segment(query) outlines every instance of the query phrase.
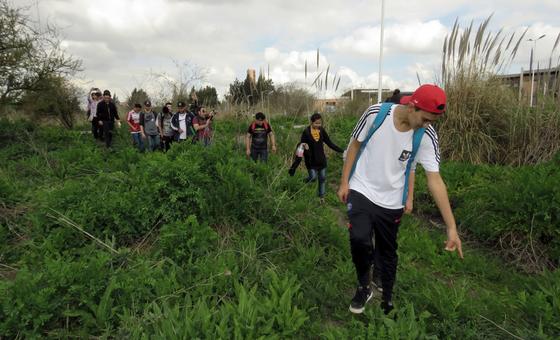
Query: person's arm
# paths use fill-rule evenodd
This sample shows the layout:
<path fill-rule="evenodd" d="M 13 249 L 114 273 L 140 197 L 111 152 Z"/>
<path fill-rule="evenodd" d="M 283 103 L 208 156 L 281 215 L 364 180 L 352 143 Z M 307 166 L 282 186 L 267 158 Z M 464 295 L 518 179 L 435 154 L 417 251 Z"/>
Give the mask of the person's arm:
<path fill-rule="evenodd" d="M 348 148 L 346 158 L 344 163 L 341 177 L 340 184 L 337 194 L 340 200 L 346 204 L 349 191 L 349 181 L 350 173 L 361 145 L 362 143 L 353 138 Z"/>
<path fill-rule="evenodd" d="M 463 258 L 462 245 L 458 234 L 455 220 L 451 208 L 445 184 L 439 172 L 426 172 L 428 187 L 440 212 L 447 227 L 447 240 L 445 249 L 449 251 L 453 251 L 457 250 L 460 258 Z"/>
<path fill-rule="evenodd" d="M 156 123 L 156 127 L 161 138 L 163 138 L 163 134 L 160 122 L 160 114 L 155 114 Z"/>
<path fill-rule="evenodd" d="M 415 172 L 413 169 L 410 173 L 409 178 L 409 182 L 407 198 L 405 205 L 405 208 L 404 213 L 409 214 L 412 212 L 413 208 L 414 191 L 415 179 Z"/>
<path fill-rule="evenodd" d="M 270 131 L 270 135 L 272 151 L 274 153 L 276 153 L 277 150 L 276 145 L 275 135 L 274 135 L 273 131 Z"/>
<path fill-rule="evenodd" d="M 251 151 L 250 151 L 252 136 L 250 132 L 247 132 L 245 137 L 246 149 L 246 155 L 249 156 L 250 156 Z"/>
<path fill-rule="evenodd" d="M 130 111 L 127 116 L 127 123 L 129 126 L 131 130 L 131 131 L 135 131 L 134 126 L 132 124 L 132 115 Z"/>
<path fill-rule="evenodd" d="M 193 117 L 193 128 L 195 132 L 205 128 L 206 126 L 207 125 L 203 125 L 199 124 L 199 120 L 196 116 L 194 119 Z"/>
<path fill-rule="evenodd" d="M 140 131 L 143 138 L 146 138 L 144 127 L 145 121 L 145 114 L 142 112 L 140 115 Z"/>
<path fill-rule="evenodd" d="M 115 104 L 113 102 L 114 111 L 115 115 L 115 119 L 120 123 L 120 119 L 118 114 L 118 110 Z"/>
<path fill-rule="evenodd" d="M 343 153 L 344 151 L 343 149 L 339 147 L 331 141 L 329 136 L 325 129 L 322 129 L 323 137 L 324 142 L 333 150 L 340 153 Z"/>

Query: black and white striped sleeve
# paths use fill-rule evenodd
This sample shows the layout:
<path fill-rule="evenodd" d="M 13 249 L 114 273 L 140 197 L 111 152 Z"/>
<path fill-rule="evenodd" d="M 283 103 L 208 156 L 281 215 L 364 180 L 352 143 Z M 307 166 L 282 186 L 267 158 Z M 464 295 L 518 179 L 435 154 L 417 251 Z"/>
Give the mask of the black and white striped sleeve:
<path fill-rule="evenodd" d="M 424 170 L 432 172 L 439 172 L 440 156 L 438 137 L 436 132 L 434 128 L 430 125 L 426 130 L 421 142 L 415 161 L 421 164 Z"/>
<path fill-rule="evenodd" d="M 378 112 L 380 111 L 381 105 L 377 104 L 369 107 L 363 114 L 356 125 L 352 133 L 352 137 L 359 142 L 363 142 L 367 136 L 368 132 L 370 129 Z"/>

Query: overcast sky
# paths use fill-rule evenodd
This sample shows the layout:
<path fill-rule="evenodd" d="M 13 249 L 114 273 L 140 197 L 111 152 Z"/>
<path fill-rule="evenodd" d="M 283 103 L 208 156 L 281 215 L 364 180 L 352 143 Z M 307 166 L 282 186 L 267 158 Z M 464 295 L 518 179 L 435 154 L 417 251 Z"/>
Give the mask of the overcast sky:
<path fill-rule="evenodd" d="M 309 71 L 307 82 L 311 82 L 316 72 L 316 50 L 320 50 L 320 72 L 330 65 L 329 73 L 343 76 L 337 94 L 351 87 L 378 87 L 378 77 L 380 17 L 381 0 L 262 0 L 9 0 L 16 5 L 29 5 L 31 16 L 38 17 L 41 24 L 52 23 L 61 29 L 64 49 L 83 60 L 83 71 L 76 80 L 85 87 L 94 86 L 111 89 L 123 98 L 135 87 L 143 87 L 154 93 L 157 89 L 152 74 L 165 74 L 172 78 L 178 78 L 178 70 L 174 62 L 188 62 L 205 75 L 203 84 L 210 84 L 223 94 L 235 78 L 244 79 L 248 68 L 263 69 L 277 85 L 292 82 L 305 83 L 304 65 L 307 59 Z M 490 28 L 495 31 L 501 28 L 508 32 L 528 30 L 526 38 L 547 35 L 537 43 L 536 59 L 547 65 L 554 42 L 560 30 L 560 0 L 393 0 L 386 1 L 383 88 L 413 90 L 417 85 L 417 72 L 423 82 L 434 82 L 440 64 L 443 41 L 457 17 L 464 28 L 472 19 L 477 24 L 494 12 Z M 527 69 L 532 42 L 523 42 L 513 67 L 517 72 L 522 65 Z M 333 96 L 332 90 L 319 96 Z"/>

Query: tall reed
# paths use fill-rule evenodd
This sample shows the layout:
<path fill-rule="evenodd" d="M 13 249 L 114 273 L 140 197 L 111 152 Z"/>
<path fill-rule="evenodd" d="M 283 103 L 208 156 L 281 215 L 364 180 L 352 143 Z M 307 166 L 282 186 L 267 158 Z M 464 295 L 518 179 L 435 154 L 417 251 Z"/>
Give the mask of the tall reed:
<path fill-rule="evenodd" d="M 467 28 L 461 28 L 456 20 L 451 32 L 445 39 L 442 52 L 442 69 L 440 81 L 445 88 L 448 98 L 447 111 L 438 128 L 442 152 L 445 158 L 473 163 L 492 163 L 517 165 L 532 164 L 551 159 L 560 149 L 560 123 L 559 102 L 555 97 L 558 93 L 560 82 L 553 82 L 547 91 L 537 90 L 540 94 L 539 105 L 530 108 L 524 99 L 519 99 L 516 91 L 507 85 L 499 75 L 509 68 L 526 36 L 527 29 L 521 33 L 504 34 L 503 29 L 493 32 L 488 29 L 491 15 L 474 30 L 472 20 Z"/>

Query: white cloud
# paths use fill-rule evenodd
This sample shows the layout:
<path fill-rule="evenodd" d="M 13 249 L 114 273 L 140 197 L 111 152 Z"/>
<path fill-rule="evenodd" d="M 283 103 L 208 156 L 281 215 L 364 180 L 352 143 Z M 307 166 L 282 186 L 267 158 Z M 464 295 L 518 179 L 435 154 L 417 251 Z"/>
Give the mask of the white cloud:
<path fill-rule="evenodd" d="M 448 29 L 436 20 L 426 22 L 413 21 L 409 23 L 397 24 L 392 24 L 385 28 L 384 33 L 384 52 L 389 56 L 405 53 L 410 54 L 430 54 L 439 53 Z M 332 49 L 339 52 L 355 53 L 361 55 L 379 57 L 380 34 L 381 26 L 367 26 L 356 29 L 350 35 L 332 40 L 328 45 Z"/>
<path fill-rule="evenodd" d="M 61 28 L 65 48 L 83 61 L 84 71 L 80 76 L 93 84 L 126 92 L 136 86 L 149 84 L 150 72 L 173 74 L 176 70 L 172 60 L 192 62 L 208 70 L 206 81 L 223 93 L 235 78 L 243 79 L 247 68 L 270 70 L 270 76 L 276 84 L 295 82 L 305 84 L 305 60 L 308 65 L 308 84 L 318 74 L 316 64 L 316 48 L 321 50 L 319 73 L 330 64 L 332 77 L 337 71 L 342 78 L 340 88 L 352 86 L 377 87 L 377 56 L 379 52 L 379 15 L 380 3 L 360 0 L 271 0 L 265 1 L 243 0 L 17 0 L 18 6 L 30 5 L 30 13 L 36 17 L 38 7 L 41 24 L 53 23 Z M 559 0 L 542 0 L 538 2 L 522 0 L 453 0 L 425 0 L 420 2 L 397 0 L 386 2 L 384 87 L 406 89 L 413 89 L 417 86 L 416 71 L 423 81 L 433 81 L 433 74 L 437 67 L 444 36 L 449 31 L 456 15 L 465 24 L 472 19 L 479 22 L 495 11 L 491 27 L 494 31 L 503 26 L 513 31 L 528 26 L 532 27 L 527 37 L 547 34 L 537 45 L 537 60 L 547 61 L 555 38 L 560 30 L 557 20 L 560 4 Z M 527 65 L 531 43 L 523 42 L 518 53 L 518 63 Z"/>

